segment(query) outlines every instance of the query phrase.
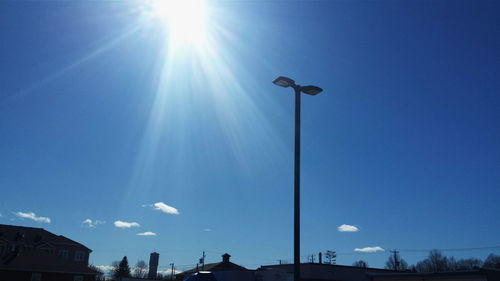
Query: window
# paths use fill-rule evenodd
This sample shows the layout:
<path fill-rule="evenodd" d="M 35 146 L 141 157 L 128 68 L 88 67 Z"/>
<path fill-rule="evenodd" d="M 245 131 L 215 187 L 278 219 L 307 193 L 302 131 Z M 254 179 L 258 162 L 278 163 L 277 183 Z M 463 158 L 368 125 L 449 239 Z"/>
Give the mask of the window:
<path fill-rule="evenodd" d="M 75 261 L 83 261 L 85 256 L 85 253 L 82 251 L 76 251 L 75 256 Z"/>
<path fill-rule="evenodd" d="M 65 259 L 69 258 L 68 257 L 68 250 L 59 250 L 58 255 L 59 256 Z"/>
<path fill-rule="evenodd" d="M 74 277 L 73 281 L 83 281 L 83 276 L 74 276 Z"/>
<path fill-rule="evenodd" d="M 44 249 L 43 252 L 50 254 L 54 254 L 55 252 L 55 250 L 53 249 Z"/>
<path fill-rule="evenodd" d="M 33 273 L 31 276 L 31 281 L 41 281 L 41 273 Z"/>

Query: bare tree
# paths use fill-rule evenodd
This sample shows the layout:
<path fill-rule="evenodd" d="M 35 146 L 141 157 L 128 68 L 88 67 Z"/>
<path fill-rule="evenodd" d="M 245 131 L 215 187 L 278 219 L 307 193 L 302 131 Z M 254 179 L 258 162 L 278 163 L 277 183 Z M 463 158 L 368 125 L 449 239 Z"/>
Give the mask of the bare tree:
<path fill-rule="evenodd" d="M 107 278 L 113 280 L 114 278 L 115 272 L 118 270 L 119 264 L 121 262 L 117 261 L 113 261 L 111 265 L 112 269 L 109 270 L 106 275 Z"/>
<path fill-rule="evenodd" d="M 97 275 L 95 280 L 98 281 L 103 281 L 105 280 L 104 273 L 101 269 L 94 265 L 90 264 L 88 267 L 92 270 L 96 271 L 97 273 L 98 271 L 98 275 Z"/>
<path fill-rule="evenodd" d="M 142 260 L 139 260 L 136 264 L 134 271 L 133 276 L 137 278 L 143 278 L 147 277 L 148 272 L 148 268 L 146 262 Z"/>
<path fill-rule="evenodd" d="M 368 268 L 368 264 L 364 261 L 363 260 L 359 260 L 357 261 L 352 264 L 354 267 L 367 268 Z"/>
<path fill-rule="evenodd" d="M 449 258 L 445 256 L 438 250 L 431 250 L 427 258 L 422 261 L 418 262 L 415 267 L 415 270 L 419 272 L 434 272 L 453 271 L 456 267 L 456 263 L 454 258 Z"/>
<path fill-rule="evenodd" d="M 404 271 L 408 269 L 408 265 L 407 262 L 398 255 L 394 256 L 395 255 L 391 255 L 387 261 L 386 260 L 385 269 L 387 269 L 399 271 Z"/>
<path fill-rule="evenodd" d="M 483 263 L 480 259 L 474 258 L 469 258 L 467 259 L 461 259 L 457 261 L 456 266 L 456 270 L 471 270 L 478 269 L 482 267 Z"/>
<path fill-rule="evenodd" d="M 325 263 L 330 264 L 335 264 L 336 262 L 336 252 L 334 251 L 327 250 L 325 253 Z"/>
<path fill-rule="evenodd" d="M 483 267 L 485 268 L 496 269 L 500 269 L 500 255 L 490 254 L 486 259 L 484 262 Z"/>

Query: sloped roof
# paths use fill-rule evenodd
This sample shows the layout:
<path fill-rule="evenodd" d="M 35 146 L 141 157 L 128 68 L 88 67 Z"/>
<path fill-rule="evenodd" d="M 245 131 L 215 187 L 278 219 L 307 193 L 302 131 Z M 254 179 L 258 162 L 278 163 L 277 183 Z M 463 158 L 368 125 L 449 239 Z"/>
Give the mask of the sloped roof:
<path fill-rule="evenodd" d="M 0 263 L 0 270 L 24 271 L 37 272 L 53 272 L 77 274 L 86 274 L 95 275 L 100 273 L 89 268 L 82 263 L 69 260 L 46 253 L 33 250 L 25 250 L 18 253 L 16 257 L 11 260 L 8 264 Z"/>
<path fill-rule="evenodd" d="M 247 269 L 246 268 L 231 262 L 220 262 L 216 263 L 205 264 L 202 269 L 201 265 L 200 267 L 184 271 L 183 272 L 178 274 L 179 275 L 183 275 L 193 273 L 200 271 L 209 271 L 213 272 L 218 271 L 245 271 L 249 270 Z"/>
<path fill-rule="evenodd" d="M 56 235 L 42 228 L 26 227 L 22 226 L 8 225 L 0 224 L 0 241 L 3 240 L 17 242 L 15 241 L 22 242 L 36 246 L 41 245 L 45 243 L 60 244 L 72 245 L 84 248 L 90 252 L 93 251 L 82 244 L 61 235 Z"/>

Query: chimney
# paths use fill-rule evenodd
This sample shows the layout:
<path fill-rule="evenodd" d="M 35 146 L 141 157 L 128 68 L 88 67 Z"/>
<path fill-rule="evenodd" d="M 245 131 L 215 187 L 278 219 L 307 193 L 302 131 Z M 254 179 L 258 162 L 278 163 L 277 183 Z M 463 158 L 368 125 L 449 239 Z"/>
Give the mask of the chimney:
<path fill-rule="evenodd" d="M 150 254 L 148 277 L 150 279 L 156 279 L 159 260 L 159 254 L 155 252 L 154 252 Z"/>
<path fill-rule="evenodd" d="M 230 261 L 230 257 L 232 256 L 227 253 L 226 253 L 222 255 L 222 262 L 225 263 L 229 263 Z"/>

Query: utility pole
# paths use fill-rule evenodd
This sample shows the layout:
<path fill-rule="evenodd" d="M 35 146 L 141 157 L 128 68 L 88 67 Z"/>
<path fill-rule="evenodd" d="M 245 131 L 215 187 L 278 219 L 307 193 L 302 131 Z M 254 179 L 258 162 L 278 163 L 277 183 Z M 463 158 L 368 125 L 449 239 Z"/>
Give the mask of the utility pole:
<path fill-rule="evenodd" d="M 319 264 L 322 264 L 322 254 L 320 251 L 318 255 L 319 260 Z"/>
<path fill-rule="evenodd" d="M 400 266 L 398 265 L 400 264 L 399 259 L 398 253 L 399 255 L 399 253 L 400 252 L 395 249 L 390 252 L 393 253 L 394 257 L 394 270 L 399 271 Z"/>
<path fill-rule="evenodd" d="M 204 270 L 205 258 L 206 256 L 204 251 L 203 250 L 202 256 L 203 257 L 199 259 L 199 263 L 203 264 L 202 265 L 202 270 L 201 268 L 202 272 Z"/>
<path fill-rule="evenodd" d="M 173 280 L 174 276 L 174 263 L 170 263 L 171 269 L 171 276 L 170 280 Z"/>

